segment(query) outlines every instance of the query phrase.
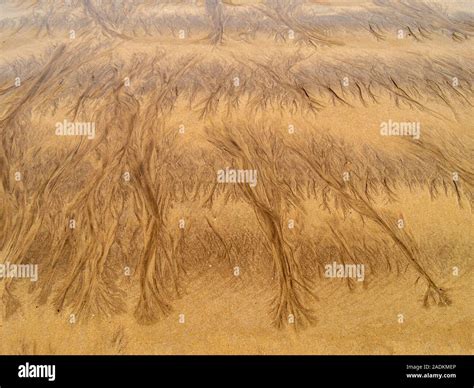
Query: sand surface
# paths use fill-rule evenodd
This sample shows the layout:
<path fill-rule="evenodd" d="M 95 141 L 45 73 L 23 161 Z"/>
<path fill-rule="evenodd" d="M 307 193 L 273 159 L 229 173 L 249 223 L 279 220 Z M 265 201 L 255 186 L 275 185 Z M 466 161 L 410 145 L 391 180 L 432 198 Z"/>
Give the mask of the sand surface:
<path fill-rule="evenodd" d="M 474 312 L 474 230 L 472 208 L 474 196 L 473 49 L 474 28 L 470 1 L 261 1 L 107 2 L 70 0 L 63 2 L 17 1 L 0 2 L 0 264 L 32 266 L 38 270 L 36 281 L 14 277 L 0 279 L 0 354 L 473 354 Z M 364 278 L 327 276 L 327 264 L 364 266 Z M 381 126 L 395 124 L 410 128 L 405 134 L 382 135 Z M 240 183 L 219 176 L 228 169 L 242 172 Z"/>

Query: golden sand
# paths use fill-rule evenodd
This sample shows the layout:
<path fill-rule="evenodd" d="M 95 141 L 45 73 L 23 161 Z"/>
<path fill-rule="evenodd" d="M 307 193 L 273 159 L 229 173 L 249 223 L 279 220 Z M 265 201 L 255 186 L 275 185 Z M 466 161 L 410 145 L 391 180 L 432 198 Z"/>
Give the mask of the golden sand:
<path fill-rule="evenodd" d="M 1 269 L 0 354 L 473 354 L 473 198 L 474 190 L 473 87 L 473 23 L 468 1 L 263 1 L 107 2 L 70 0 L 65 2 L 11 1 L 0 4 L 0 264 L 23 271 L 38 268 L 37 282 Z M 328 277 L 326 270 L 333 262 L 346 268 L 343 277 Z M 350 276 L 352 264 L 365 268 L 362 282 Z"/>

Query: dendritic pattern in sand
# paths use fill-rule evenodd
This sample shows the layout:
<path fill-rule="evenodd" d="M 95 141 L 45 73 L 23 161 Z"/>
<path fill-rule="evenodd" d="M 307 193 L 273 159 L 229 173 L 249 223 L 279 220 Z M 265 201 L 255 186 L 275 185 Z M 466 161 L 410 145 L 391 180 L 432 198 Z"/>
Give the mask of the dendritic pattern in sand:
<path fill-rule="evenodd" d="M 294 0 L 118 1 L 94 0 L 36 1 L 0 1 L 0 236 L 1 354 L 161 354 L 222 353 L 278 354 L 297 353 L 330 354 L 473 353 L 473 275 L 474 127 L 473 123 L 474 27 L 471 1 L 378 0 L 368 1 Z"/>

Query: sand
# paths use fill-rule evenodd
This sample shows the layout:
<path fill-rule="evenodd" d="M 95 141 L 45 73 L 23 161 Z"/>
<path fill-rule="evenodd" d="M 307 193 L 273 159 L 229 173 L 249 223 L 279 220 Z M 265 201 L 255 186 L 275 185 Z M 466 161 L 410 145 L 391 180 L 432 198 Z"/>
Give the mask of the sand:
<path fill-rule="evenodd" d="M 472 354 L 474 349 L 473 266 L 474 125 L 472 121 L 473 29 L 469 1 L 246 1 L 124 2 L 70 1 L 46 4 L 38 1 L 0 3 L 0 264 L 22 268 L 23 276 L 1 274 L 0 354 Z M 364 269 L 364 278 L 327 276 L 327 264 Z M 28 279 L 29 270 L 37 269 L 38 280 Z"/>

